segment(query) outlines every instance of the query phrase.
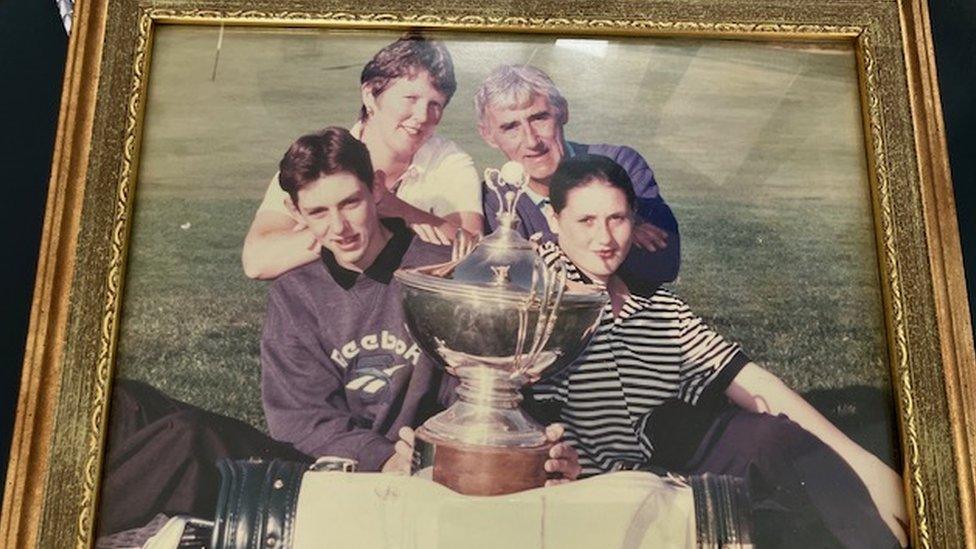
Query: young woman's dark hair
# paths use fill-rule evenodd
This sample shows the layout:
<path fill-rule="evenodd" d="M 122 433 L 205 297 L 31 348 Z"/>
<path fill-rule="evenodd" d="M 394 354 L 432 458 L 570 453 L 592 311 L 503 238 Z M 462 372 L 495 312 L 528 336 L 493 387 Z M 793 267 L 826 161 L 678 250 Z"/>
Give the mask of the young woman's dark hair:
<path fill-rule="evenodd" d="M 457 87 L 452 59 L 449 52 L 441 42 L 429 39 L 418 33 L 410 33 L 378 51 L 370 61 L 363 68 L 360 79 L 361 85 L 367 85 L 374 97 L 378 96 L 395 80 L 402 77 L 412 77 L 422 70 L 429 73 L 435 89 L 444 94 L 449 102 Z M 367 117 L 366 106 L 362 106 L 359 119 L 364 121 Z"/>
<path fill-rule="evenodd" d="M 636 205 L 636 196 L 631 179 L 624 168 L 609 158 L 601 155 L 581 154 L 566 159 L 560 164 L 551 178 L 549 185 L 549 197 L 553 210 L 559 214 L 565 207 L 568 194 L 573 189 L 587 184 L 594 181 L 603 181 L 620 190 L 624 193 L 629 207 L 633 210 Z"/>
<path fill-rule="evenodd" d="M 314 133 L 305 135 L 297 139 L 286 152 L 279 165 L 279 184 L 284 191 L 288 193 L 294 203 L 298 204 L 298 191 L 324 176 L 340 173 L 351 173 L 372 190 L 374 174 L 368 150 L 364 144 L 352 136 L 348 130 L 338 127 L 329 127 Z"/>

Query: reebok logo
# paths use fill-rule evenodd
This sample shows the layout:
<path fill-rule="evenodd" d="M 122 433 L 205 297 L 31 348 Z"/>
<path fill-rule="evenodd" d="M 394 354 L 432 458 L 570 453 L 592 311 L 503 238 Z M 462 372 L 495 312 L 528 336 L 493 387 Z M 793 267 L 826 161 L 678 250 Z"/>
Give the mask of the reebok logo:
<path fill-rule="evenodd" d="M 350 341 L 339 348 L 333 350 L 329 356 L 332 360 L 344 368 L 348 368 L 350 361 L 356 357 L 363 351 L 372 351 L 383 350 L 398 355 L 415 366 L 421 355 L 421 351 L 415 343 L 409 344 L 404 340 L 384 330 L 381 333 L 367 335 L 355 340 Z"/>

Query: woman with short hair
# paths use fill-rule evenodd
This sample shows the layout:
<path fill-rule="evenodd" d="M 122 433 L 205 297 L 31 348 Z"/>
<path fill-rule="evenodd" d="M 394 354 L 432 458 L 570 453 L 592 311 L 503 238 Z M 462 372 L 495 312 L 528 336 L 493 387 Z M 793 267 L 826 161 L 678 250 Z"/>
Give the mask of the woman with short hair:
<path fill-rule="evenodd" d="M 434 135 L 444 111 L 457 87 L 451 55 L 443 44 L 416 34 L 410 34 L 379 50 L 363 68 L 360 79 L 362 103 L 358 119 L 350 132 L 367 146 L 377 177 L 374 193 L 380 216 L 402 218 L 424 240 L 448 245 L 462 229 L 472 236 L 481 232 L 483 227 L 480 180 L 470 156 L 451 141 Z M 276 175 L 271 182 L 245 239 L 242 255 L 243 270 L 250 278 L 271 279 L 289 270 L 317 259 L 319 247 L 312 233 L 290 214 L 285 202 L 287 194 L 281 189 Z"/>

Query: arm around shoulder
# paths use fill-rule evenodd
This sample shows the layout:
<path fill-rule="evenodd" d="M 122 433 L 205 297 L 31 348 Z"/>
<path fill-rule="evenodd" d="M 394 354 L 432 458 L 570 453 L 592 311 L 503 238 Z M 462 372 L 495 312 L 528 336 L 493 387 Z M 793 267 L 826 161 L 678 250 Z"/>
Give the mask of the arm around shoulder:
<path fill-rule="evenodd" d="M 315 260 L 319 257 L 319 246 L 314 236 L 308 228 L 302 227 L 290 216 L 274 211 L 264 211 L 258 210 L 245 238 L 241 257 L 243 270 L 248 278 L 264 280 L 272 279 L 290 270 Z"/>

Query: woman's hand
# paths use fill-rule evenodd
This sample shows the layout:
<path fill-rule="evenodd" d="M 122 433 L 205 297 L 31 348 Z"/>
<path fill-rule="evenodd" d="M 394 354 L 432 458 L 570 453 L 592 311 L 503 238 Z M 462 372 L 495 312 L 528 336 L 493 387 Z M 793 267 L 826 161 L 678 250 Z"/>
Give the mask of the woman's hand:
<path fill-rule="evenodd" d="M 903 482 L 895 472 L 876 457 L 856 444 L 801 397 L 790 389 L 775 375 L 750 362 L 736 376 L 726 391 L 726 395 L 739 406 L 747 410 L 759 413 L 784 414 L 823 442 L 834 451 L 846 462 L 867 488 L 870 496 L 885 524 L 903 546 L 907 546 L 908 538 L 906 531 L 907 515 L 904 504 Z"/>
<path fill-rule="evenodd" d="M 372 192 L 377 209 L 377 214 L 382 218 L 398 218 L 403 219 L 422 241 L 438 245 L 451 245 L 455 238 L 459 228 L 454 224 L 428 212 L 423 211 L 407 203 L 393 193 L 385 184 L 386 176 L 382 171 L 376 171 Z"/>
<path fill-rule="evenodd" d="M 544 466 L 546 472 L 562 475 L 556 478 L 550 478 L 546 481 L 545 486 L 553 486 L 570 482 L 576 480 L 581 471 L 577 451 L 566 442 L 560 442 L 564 433 L 564 428 L 560 423 L 550 424 L 546 429 L 546 437 L 548 441 L 557 443 L 550 448 L 549 457 Z"/>
<path fill-rule="evenodd" d="M 906 547 L 908 543 L 908 519 L 904 499 L 904 485 L 902 477 L 874 455 L 858 447 L 853 452 L 849 463 L 864 483 L 883 520 L 892 532 L 898 539 L 902 547 Z"/>
<path fill-rule="evenodd" d="M 422 241 L 434 244 L 447 246 L 452 244 L 453 239 L 448 236 L 450 228 L 448 222 L 442 222 L 441 224 L 435 225 L 428 223 L 413 223 L 409 224 L 410 228 L 415 232 Z"/>

